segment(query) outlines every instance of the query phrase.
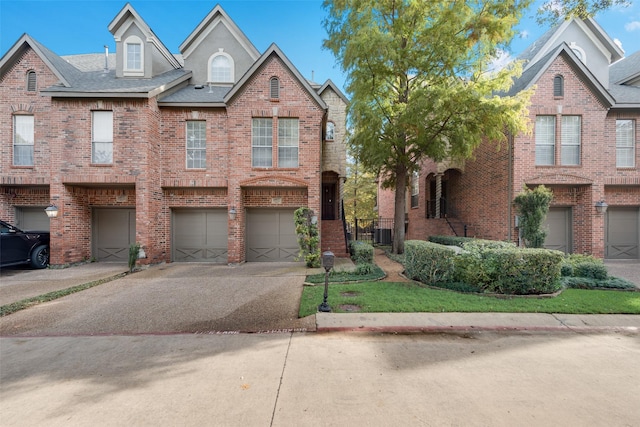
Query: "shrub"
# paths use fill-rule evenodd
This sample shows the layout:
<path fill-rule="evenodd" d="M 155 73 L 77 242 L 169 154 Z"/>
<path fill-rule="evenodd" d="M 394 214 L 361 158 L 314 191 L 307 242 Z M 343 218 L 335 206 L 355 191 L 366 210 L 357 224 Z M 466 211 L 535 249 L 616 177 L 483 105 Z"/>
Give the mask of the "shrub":
<path fill-rule="evenodd" d="M 364 263 L 373 263 L 374 254 L 374 250 L 373 246 L 365 242 L 357 241 L 352 241 L 350 246 L 351 256 L 352 260 L 357 264 Z"/>
<path fill-rule="evenodd" d="M 604 280 L 596 279 L 588 277 L 562 277 L 562 283 L 565 288 L 588 289 L 608 289 L 631 290 L 637 290 L 636 286 L 632 283 L 624 279 L 615 277 L 609 277 Z"/>
<path fill-rule="evenodd" d="M 300 251 L 296 260 L 303 258 L 307 267 L 320 267 L 319 235 L 317 223 L 313 222 L 314 213 L 309 207 L 299 207 L 294 213 L 295 230 L 297 235 L 297 239 Z"/>
<path fill-rule="evenodd" d="M 454 259 L 456 256 L 456 251 L 446 246 L 430 242 L 413 240 L 405 241 L 405 273 L 410 279 L 414 279 L 426 284 L 435 284 L 448 281 L 452 278 L 454 271 Z"/>
<path fill-rule="evenodd" d="M 512 247 L 498 248 L 487 248 L 470 246 L 455 259 L 455 280 L 464 282 L 479 287 L 486 292 L 508 294 L 534 294 L 553 293 L 561 288 L 560 277 L 561 263 L 564 257 L 561 252 L 542 249 L 524 249 Z"/>
<path fill-rule="evenodd" d="M 573 276 L 580 277 L 591 278 L 599 280 L 605 280 L 608 276 L 607 270 L 603 263 L 587 262 L 582 262 L 574 266 Z"/>
<path fill-rule="evenodd" d="M 463 247 L 465 243 L 474 240 L 474 238 L 455 236 L 436 235 L 434 236 L 429 236 L 428 240 L 431 242 L 443 245 L 456 246 Z"/>
<path fill-rule="evenodd" d="M 470 246 L 478 247 L 493 248 L 512 247 L 516 247 L 515 243 L 511 242 L 481 239 L 455 236 L 431 236 L 427 239 L 431 242 L 441 244 L 443 245 L 456 246 L 466 249 Z"/>
<path fill-rule="evenodd" d="M 376 272 L 376 265 L 372 263 L 359 263 L 357 264 L 356 265 L 355 274 L 358 275 L 368 275 L 373 273 Z"/>
<path fill-rule="evenodd" d="M 549 206 L 553 196 L 552 191 L 541 184 L 532 190 L 525 186 L 522 192 L 515 197 L 514 202 L 520 214 L 520 223 L 519 225 L 522 235 L 527 247 L 534 248 L 542 248 L 547 234 L 543 227 L 545 218 L 549 210 Z"/>

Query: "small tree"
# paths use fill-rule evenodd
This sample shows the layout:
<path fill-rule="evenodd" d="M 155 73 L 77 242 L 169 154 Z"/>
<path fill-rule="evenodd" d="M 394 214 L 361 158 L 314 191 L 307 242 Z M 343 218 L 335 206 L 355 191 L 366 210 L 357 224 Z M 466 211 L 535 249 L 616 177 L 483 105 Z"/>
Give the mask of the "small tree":
<path fill-rule="evenodd" d="M 532 190 L 525 186 L 522 192 L 516 196 L 514 202 L 520 214 L 520 220 L 519 225 L 526 246 L 532 248 L 540 248 L 543 246 L 547 233 L 542 227 L 549 209 L 550 203 L 553 197 L 552 191 L 543 185 L 541 185 Z"/>
<path fill-rule="evenodd" d="M 295 228 L 297 236 L 298 244 L 300 248 L 298 259 L 304 258 L 307 267 L 311 268 L 320 266 L 319 236 L 317 223 L 312 220 L 314 214 L 312 210 L 307 207 L 300 207 L 294 212 Z"/>

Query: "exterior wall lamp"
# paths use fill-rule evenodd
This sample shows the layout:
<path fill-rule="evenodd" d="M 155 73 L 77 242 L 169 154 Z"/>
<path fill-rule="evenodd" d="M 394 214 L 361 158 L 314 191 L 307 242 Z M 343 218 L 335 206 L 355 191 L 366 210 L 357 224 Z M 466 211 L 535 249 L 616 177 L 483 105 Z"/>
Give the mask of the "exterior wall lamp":
<path fill-rule="evenodd" d="M 52 204 L 45 208 L 45 212 L 49 219 L 50 218 L 56 218 L 58 215 L 59 210 L 58 210 L 57 206 L 56 206 Z"/>
<path fill-rule="evenodd" d="M 235 208 L 236 207 L 232 207 L 229 211 L 229 217 L 231 221 L 235 220 L 237 216 L 237 212 Z"/>
<path fill-rule="evenodd" d="M 596 202 L 595 207 L 597 212 L 602 214 L 606 212 L 608 207 L 608 204 L 603 200 Z"/>

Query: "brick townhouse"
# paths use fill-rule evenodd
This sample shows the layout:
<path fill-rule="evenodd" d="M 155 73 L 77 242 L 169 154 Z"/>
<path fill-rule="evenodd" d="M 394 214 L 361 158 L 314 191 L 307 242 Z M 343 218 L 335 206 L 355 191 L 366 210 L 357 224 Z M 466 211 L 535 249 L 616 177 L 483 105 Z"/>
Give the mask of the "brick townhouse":
<path fill-rule="evenodd" d="M 553 198 L 547 219 L 548 235 L 544 246 L 570 253 L 591 254 L 601 258 L 638 260 L 640 236 L 640 155 L 636 147 L 639 133 L 640 105 L 640 51 L 624 58 L 624 53 L 594 20 L 571 19 L 550 30 L 519 56 L 525 63 L 522 76 L 515 82 L 510 94 L 527 89 L 533 89 L 529 114 L 531 133 L 508 136 L 508 143 L 499 148 L 487 140 L 476 150 L 472 159 L 464 161 L 423 162 L 420 172 L 412 176 L 407 205 L 408 226 L 407 239 L 424 239 L 433 234 L 462 235 L 519 242 L 517 215 L 513 200 L 525 185 L 531 188 L 543 184 L 553 191 Z M 393 192 L 379 191 L 379 216 L 393 217 Z M 597 205 L 609 205 L 605 212 Z"/>
<path fill-rule="evenodd" d="M 347 99 L 331 81 L 319 85 L 304 78 L 275 43 L 261 54 L 219 5 L 215 7 L 181 43 L 178 54 L 172 54 L 129 3 L 107 25 L 116 42 L 115 53 L 59 56 L 25 33 L 0 60 L 0 133 L 4 142 L 0 148 L 0 217 L 25 229 L 51 228 L 51 264 L 58 265 L 86 260 L 127 261 L 130 244 L 140 243 L 146 257 L 140 263 L 183 261 L 230 263 L 261 261 L 293 260 L 298 251 L 292 212 L 305 205 L 317 212 L 323 248 L 344 254 L 345 246 L 339 201 L 346 172 L 345 128 Z M 58 216 L 49 220 L 43 212 L 48 205 L 56 205 Z"/>

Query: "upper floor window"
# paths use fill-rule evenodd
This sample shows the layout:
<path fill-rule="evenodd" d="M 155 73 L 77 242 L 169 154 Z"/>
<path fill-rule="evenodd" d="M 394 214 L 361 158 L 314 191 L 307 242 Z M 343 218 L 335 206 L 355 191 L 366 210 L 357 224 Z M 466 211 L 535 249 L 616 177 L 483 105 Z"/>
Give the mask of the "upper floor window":
<path fill-rule="evenodd" d="M 564 80 L 563 76 L 559 75 L 554 76 L 553 87 L 553 92 L 554 97 L 563 97 L 564 95 Z"/>
<path fill-rule="evenodd" d="M 574 42 L 571 42 L 569 46 L 570 48 L 577 57 L 585 64 L 587 59 L 586 56 L 586 52 Z"/>
<path fill-rule="evenodd" d="M 325 137 L 327 141 L 333 141 L 335 137 L 335 124 L 332 122 L 327 122 L 326 129 L 326 135 Z"/>
<path fill-rule="evenodd" d="M 13 144 L 13 164 L 17 166 L 34 166 L 34 116 L 30 115 L 14 115 L 14 121 Z"/>
<path fill-rule="evenodd" d="M 539 166 L 555 165 L 559 163 L 556 159 L 556 116 L 537 116 L 535 127 L 535 164 Z M 560 139 L 560 155 L 559 164 L 564 165 L 580 165 L 581 148 L 581 116 L 562 116 L 561 120 Z"/>
<path fill-rule="evenodd" d="M 270 80 L 270 98 L 273 99 L 279 99 L 280 90 L 279 79 L 276 77 L 272 77 Z"/>
<path fill-rule="evenodd" d="M 92 164 L 113 164 L 113 111 L 92 111 Z"/>
<path fill-rule="evenodd" d="M 411 207 L 414 208 L 418 207 L 419 203 L 418 201 L 419 197 L 419 173 L 417 172 L 413 172 L 411 179 Z"/>
<path fill-rule="evenodd" d="M 254 118 L 252 121 L 252 167 L 272 167 L 272 151 L 273 143 L 272 118 Z"/>
<path fill-rule="evenodd" d="M 537 116 L 535 126 L 535 165 L 555 165 L 555 124 L 556 120 L 555 116 Z"/>
<path fill-rule="evenodd" d="M 278 121 L 278 139 L 277 143 L 278 147 L 278 167 L 285 168 L 298 168 L 299 142 L 299 122 L 297 118 L 280 118 Z"/>
<path fill-rule="evenodd" d="M 206 122 L 202 121 L 187 121 L 186 136 L 186 167 L 189 169 L 202 169 L 206 168 Z"/>
<path fill-rule="evenodd" d="M 141 39 L 136 36 L 129 36 L 124 43 L 124 54 L 125 58 L 124 71 L 125 75 L 144 75 L 144 46 Z"/>
<path fill-rule="evenodd" d="M 27 91 L 33 92 L 37 90 L 37 76 L 35 71 L 31 70 L 27 72 L 26 77 L 26 87 Z"/>
<path fill-rule="evenodd" d="M 561 165 L 580 165 L 581 132 L 581 116 L 562 116 L 561 139 Z"/>
<path fill-rule="evenodd" d="M 635 167 L 635 120 L 625 119 L 623 120 L 616 120 L 616 167 Z"/>
<path fill-rule="evenodd" d="M 234 63 L 232 57 L 221 51 L 211 56 L 209 63 L 209 82 L 226 83 L 233 83 L 234 69 Z"/>

